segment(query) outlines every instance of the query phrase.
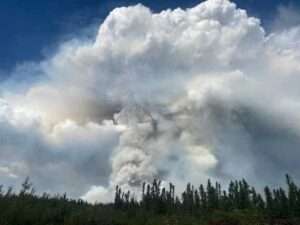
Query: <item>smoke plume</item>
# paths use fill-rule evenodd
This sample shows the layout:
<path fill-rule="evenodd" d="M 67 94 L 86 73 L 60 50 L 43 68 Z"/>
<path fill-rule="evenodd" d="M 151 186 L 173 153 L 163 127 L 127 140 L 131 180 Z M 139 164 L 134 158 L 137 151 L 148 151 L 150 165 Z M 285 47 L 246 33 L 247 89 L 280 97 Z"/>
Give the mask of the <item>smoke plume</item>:
<path fill-rule="evenodd" d="M 248 16 L 246 10 L 238 9 L 235 4 L 226 0 L 208 0 L 192 8 L 169 10 L 155 13 L 142 5 L 118 8 L 112 11 L 100 26 L 95 40 L 87 41 L 75 40 L 62 44 L 56 54 L 41 62 L 29 63 L 17 68 L 9 80 L 1 83 L 0 120 L 0 182 L 16 184 L 29 174 L 39 191 L 58 192 L 65 191 L 74 197 L 81 197 L 89 201 L 110 201 L 115 185 L 136 191 L 141 183 L 156 178 L 177 183 L 179 190 L 188 181 L 198 184 L 209 177 L 220 180 L 225 183 L 234 178 L 245 178 L 258 185 L 263 183 L 278 184 L 284 173 L 290 173 L 298 180 L 300 135 L 300 76 L 300 26 L 295 25 L 269 33 L 265 32 L 259 19 Z M 29 78 L 18 82 L 20 76 Z"/>

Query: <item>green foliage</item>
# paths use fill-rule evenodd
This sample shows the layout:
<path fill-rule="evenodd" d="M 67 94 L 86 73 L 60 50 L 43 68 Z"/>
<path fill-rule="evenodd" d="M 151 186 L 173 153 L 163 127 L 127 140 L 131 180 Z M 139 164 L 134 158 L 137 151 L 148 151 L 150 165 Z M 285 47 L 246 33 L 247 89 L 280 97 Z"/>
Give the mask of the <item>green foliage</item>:
<path fill-rule="evenodd" d="M 24 182 L 19 192 L 15 193 L 11 187 L 6 189 L 0 184 L 0 224 L 3 225 L 247 225 L 260 224 L 262 225 L 273 224 L 279 225 L 290 224 L 300 225 L 300 189 L 288 175 L 286 178 L 287 187 L 285 189 L 281 188 L 273 189 L 267 186 L 264 190 L 264 197 L 252 187 L 244 180 L 231 182 L 226 190 L 222 188 L 220 183 L 213 184 L 209 179 L 207 184 L 196 187 L 189 183 L 181 195 L 177 196 L 174 185 L 170 183 L 169 185 L 162 187 L 161 181 L 155 180 L 150 184 L 143 183 L 142 188 L 142 194 L 140 200 L 136 200 L 130 192 L 124 192 L 120 187 L 116 187 L 114 203 L 110 204 L 97 204 L 93 205 L 81 200 L 73 200 L 68 198 L 66 194 L 52 196 L 46 193 L 39 195 L 36 194 L 32 184 L 28 177 Z"/>

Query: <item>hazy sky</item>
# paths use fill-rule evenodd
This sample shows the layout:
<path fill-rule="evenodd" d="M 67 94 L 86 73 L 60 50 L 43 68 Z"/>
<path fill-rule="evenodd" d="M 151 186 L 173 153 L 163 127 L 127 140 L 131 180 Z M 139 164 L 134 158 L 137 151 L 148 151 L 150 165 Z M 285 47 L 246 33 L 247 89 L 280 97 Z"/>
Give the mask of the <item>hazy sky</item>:
<path fill-rule="evenodd" d="M 61 1 L 1 1 L 0 14 L 3 34 L 0 38 L 0 72 L 1 76 L 0 89 L 0 184 L 17 186 L 29 175 L 38 192 L 66 192 L 73 197 L 80 197 L 89 201 L 110 201 L 116 184 L 126 189 L 137 190 L 142 181 L 149 182 L 156 178 L 175 183 L 179 191 L 188 182 L 199 184 L 209 178 L 218 180 L 225 184 L 230 180 L 243 178 L 260 187 L 264 184 L 275 185 L 284 180 L 284 174 L 289 173 L 299 182 L 300 110 L 300 15 L 296 1 L 241 1 L 236 3 L 225 0 L 208 0 L 203 2 L 187 1 L 166 1 L 161 5 L 148 2 L 133 2 Z"/>

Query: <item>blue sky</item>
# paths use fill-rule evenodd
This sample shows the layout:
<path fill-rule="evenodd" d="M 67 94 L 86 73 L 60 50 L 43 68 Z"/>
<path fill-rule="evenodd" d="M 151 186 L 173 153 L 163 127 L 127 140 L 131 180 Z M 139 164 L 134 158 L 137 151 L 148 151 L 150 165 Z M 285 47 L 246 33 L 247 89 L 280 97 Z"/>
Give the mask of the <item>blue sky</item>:
<path fill-rule="evenodd" d="M 83 34 L 92 34 L 94 30 L 88 28 L 95 28 L 94 24 L 99 24 L 114 7 L 132 5 L 137 3 L 141 3 L 149 7 L 154 11 L 159 11 L 163 9 L 180 7 L 184 8 L 193 6 L 199 3 L 199 0 L 165 0 L 161 1 L 145 0 L 141 1 L 135 0 L 110 1 L 104 0 L 53 0 L 49 1 L 31 0 L 2 0 L 0 3 L 0 24 L 2 28 L 0 36 L 0 71 L 11 71 L 16 65 L 26 61 L 33 61 L 40 60 L 52 50 L 63 40 L 69 39 L 76 35 Z M 299 1 L 295 0 L 235 0 L 239 7 L 247 9 L 248 13 L 261 18 L 263 23 L 267 26 L 275 15 L 279 5 L 291 5 L 295 6 L 299 5 Z"/>

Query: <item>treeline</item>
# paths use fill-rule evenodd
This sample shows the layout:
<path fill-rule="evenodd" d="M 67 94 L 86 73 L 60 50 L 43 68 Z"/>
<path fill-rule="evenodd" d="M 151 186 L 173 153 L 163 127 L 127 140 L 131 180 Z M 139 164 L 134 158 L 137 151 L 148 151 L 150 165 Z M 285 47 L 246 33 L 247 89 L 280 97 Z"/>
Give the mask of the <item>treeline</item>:
<path fill-rule="evenodd" d="M 300 218 L 300 189 L 292 180 L 287 174 L 286 180 L 287 188 L 279 188 L 272 189 L 266 185 L 263 195 L 254 188 L 249 185 L 246 180 L 235 181 L 231 181 L 227 190 L 221 188 L 221 184 L 217 182 L 213 184 L 209 179 L 206 186 L 202 185 L 196 187 L 188 183 L 185 190 L 180 197 L 175 195 L 175 187 L 171 182 L 168 187 L 161 187 L 161 181 L 154 180 L 152 184 L 143 184 L 142 197 L 140 201 L 136 201 L 129 192 L 122 192 L 121 188 L 117 187 L 115 194 L 115 208 L 120 209 L 127 210 L 140 208 L 155 214 L 186 214 L 201 218 L 205 218 L 209 217 L 216 212 L 228 213 L 237 212 L 246 212 L 262 219 L 262 221 L 282 221 L 293 218 Z"/>
<path fill-rule="evenodd" d="M 60 195 L 50 195 L 46 193 L 38 196 L 28 178 L 24 181 L 20 192 L 14 192 L 12 188 L 5 189 L 0 185 L 0 225 L 166 225 L 234 225 L 300 225 L 300 188 L 286 175 L 286 187 L 273 189 L 265 186 L 264 192 L 260 193 L 248 184 L 246 180 L 232 181 L 226 190 L 222 188 L 220 183 L 212 183 L 209 179 L 207 184 L 196 187 L 188 183 L 185 190 L 181 195 L 176 195 L 175 186 L 171 183 L 164 187 L 158 179 L 149 184 L 144 183 L 141 188 L 142 193 L 138 201 L 132 193 L 122 191 L 121 187 L 116 187 L 114 203 L 108 204 L 89 204 L 81 200 L 73 200 L 68 198 L 66 194 Z"/>

